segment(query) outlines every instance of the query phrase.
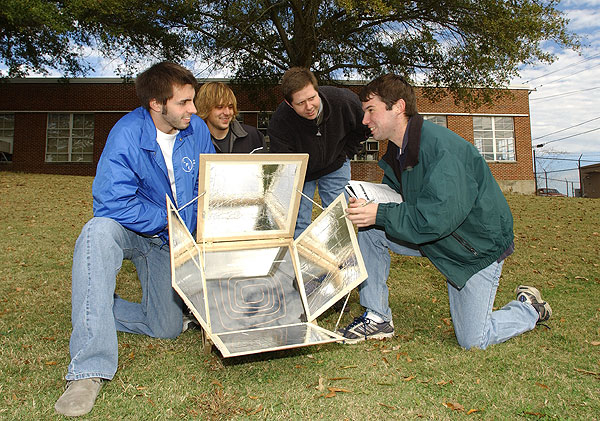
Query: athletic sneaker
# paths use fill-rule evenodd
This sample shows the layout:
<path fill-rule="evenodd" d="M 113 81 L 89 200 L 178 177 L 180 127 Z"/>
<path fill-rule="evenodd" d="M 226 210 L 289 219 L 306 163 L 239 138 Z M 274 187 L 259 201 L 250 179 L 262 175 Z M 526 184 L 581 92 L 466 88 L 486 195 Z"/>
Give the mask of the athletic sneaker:
<path fill-rule="evenodd" d="M 367 311 L 364 314 L 356 318 L 345 328 L 338 330 L 337 333 L 344 337 L 346 343 L 356 343 L 363 340 L 370 339 L 382 339 L 394 336 L 394 329 L 392 320 L 389 322 L 385 321 L 378 323 L 367 316 Z"/>
<path fill-rule="evenodd" d="M 522 302 L 526 302 L 532 305 L 539 315 L 537 323 L 542 323 L 546 321 L 551 317 L 552 313 L 551 307 L 547 302 L 543 301 L 539 290 L 535 288 L 530 286 L 520 285 L 515 290 L 516 295 L 516 300 Z"/>

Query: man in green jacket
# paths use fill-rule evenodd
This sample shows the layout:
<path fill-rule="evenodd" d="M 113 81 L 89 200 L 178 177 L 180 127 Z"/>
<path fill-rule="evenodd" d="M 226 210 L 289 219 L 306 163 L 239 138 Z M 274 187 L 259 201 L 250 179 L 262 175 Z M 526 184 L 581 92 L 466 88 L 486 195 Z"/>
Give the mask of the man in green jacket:
<path fill-rule="evenodd" d="M 414 89 L 401 77 L 389 73 L 374 80 L 363 88 L 360 97 L 365 114 L 363 120 L 376 140 L 389 140 L 387 152 L 379 163 L 384 172 L 383 182 L 402 194 L 404 202 L 367 204 L 362 200 L 350 200 L 348 218 L 359 227 L 359 243 L 369 276 L 359 287 L 361 305 L 366 308 L 365 313 L 339 332 L 351 343 L 366 339 L 391 337 L 394 333 L 391 310 L 388 304 L 387 280 L 390 266 L 389 250 L 403 255 L 427 257 L 446 278 L 449 297 L 450 311 L 458 344 L 467 349 L 474 347 L 484 349 L 490 345 L 502 342 L 534 328 L 536 324 L 549 319 L 552 310 L 536 288 L 520 285 L 516 290 L 517 298 L 496 312 L 492 308 L 504 260 L 514 251 L 512 213 L 486 162 L 474 146 L 450 130 L 425 120 L 417 113 Z"/>

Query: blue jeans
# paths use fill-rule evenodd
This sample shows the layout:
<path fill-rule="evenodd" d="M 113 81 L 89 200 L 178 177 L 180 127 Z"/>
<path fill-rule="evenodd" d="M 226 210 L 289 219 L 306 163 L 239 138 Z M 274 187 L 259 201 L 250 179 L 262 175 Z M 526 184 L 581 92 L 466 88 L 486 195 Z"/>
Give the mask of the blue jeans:
<path fill-rule="evenodd" d="M 144 334 L 155 337 L 170 338 L 178 336 L 182 330 L 182 301 L 171 286 L 170 261 L 168 246 L 161 247 L 162 239 L 152 237 L 145 237 L 127 229 L 112 219 L 94 217 L 84 226 L 75 246 L 72 273 L 72 331 L 70 343 L 71 360 L 66 379 L 75 380 L 93 377 L 112 379 L 117 370 L 118 354 L 117 331 Z M 115 294 L 116 278 L 124 259 L 131 260 L 135 265 L 142 290 L 142 303 L 129 302 Z"/>
<path fill-rule="evenodd" d="M 492 309 L 504 261 L 499 263 L 495 262 L 473 275 L 460 291 L 448 282 L 449 305 L 455 333 L 459 345 L 467 349 L 474 347 L 484 349 L 488 346 L 502 342 L 534 328 L 538 319 L 538 312 L 529 304 L 513 300 L 497 311 L 492 311 Z M 363 307 L 378 314 L 386 321 L 391 321 L 392 313 L 388 303 L 389 291 L 387 285 L 391 259 L 389 250 L 399 254 L 411 256 L 422 256 L 419 250 L 413 245 L 401 243 L 386 235 L 384 231 L 374 228 L 359 231 L 358 236 L 359 245 L 367 269 L 368 277 L 359 287 L 360 302 Z"/>
<path fill-rule="evenodd" d="M 342 193 L 346 194 L 345 190 L 345 186 L 351 178 L 351 173 L 350 160 L 346 159 L 345 163 L 340 168 L 333 172 L 325 175 L 315 180 L 305 182 L 303 188 L 303 194 L 311 198 L 314 198 L 315 191 L 318 183 L 318 188 L 319 194 L 323 208 L 328 206 Z M 312 219 L 312 212 L 313 204 L 303 196 L 301 199 L 297 221 L 293 238 L 297 238 L 310 224 Z"/>

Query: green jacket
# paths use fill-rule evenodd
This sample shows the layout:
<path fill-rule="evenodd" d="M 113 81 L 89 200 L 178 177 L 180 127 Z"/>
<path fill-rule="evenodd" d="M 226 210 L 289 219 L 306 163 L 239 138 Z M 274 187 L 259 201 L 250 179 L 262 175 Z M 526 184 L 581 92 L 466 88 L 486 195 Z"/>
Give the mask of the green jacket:
<path fill-rule="evenodd" d="M 382 227 L 388 235 L 399 240 L 417 245 L 421 251 L 456 288 L 462 288 L 470 277 L 493 262 L 510 254 L 513 248 L 513 219 L 508 205 L 486 162 L 474 146 L 450 130 L 423 119 L 419 114 L 410 119 L 404 146 L 404 160 L 401 165 L 397 158 L 399 148 L 390 142 L 386 153 L 378 164 L 384 171 L 383 182 L 403 195 L 404 203 L 379 203 L 375 225 Z"/>

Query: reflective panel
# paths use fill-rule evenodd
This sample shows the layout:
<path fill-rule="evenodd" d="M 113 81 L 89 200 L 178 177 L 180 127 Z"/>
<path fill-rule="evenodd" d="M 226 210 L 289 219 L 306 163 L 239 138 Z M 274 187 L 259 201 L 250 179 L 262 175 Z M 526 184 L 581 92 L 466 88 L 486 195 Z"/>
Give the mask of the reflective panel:
<path fill-rule="evenodd" d="M 167 204 L 173 286 L 201 323 L 209 340 L 213 342 L 225 357 L 332 342 L 341 339 L 338 335 L 310 323 L 336 301 L 365 279 L 366 273 L 352 224 L 344 217 L 345 199 L 341 194 L 295 242 L 292 237 L 300 200 L 298 190 L 304 180 L 308 155 L 278 154 L 258 155 L 212 154 L 199 156 L 198 241 L 193 239 L 170 200 Z M 304 284 L 314 284 L 314 291 L 306 298 Z"/>
<path fill-rule="evenodd" d="M 199 249 L 184 223 L 175 209 L 171 201 L 167 198 L 169 236 L 171 260 L 172 283 L 174 288 L 187 303 L 186 303 L 194 313 L 198 320 L 205 323 L 207 318 L 205 306 L 205 299 L 203 291 L 202 272 L 199 254 Z"/>
<path fill-rule="evenodd" d="M 346 206 L 344 196 L 340 195 L 305 231 L 295 242 L 298 253 L 303 283 L 311 293 L 307 296 L 309 321 L 313 320 L 367 278 L 363 260 L 357 245 L 353 226 L 344 216 Z"/>
<path fill-rule="evenodd" d="M 301 155 L 228 155 L 230 159 L 224 160 L 218 155 L 201 156 L 200 170 L 204 177 L 200 189 L 199 209 L 202 209 L 198 222 L 198 239 L 256 238 L 267 233 L 272 233 L 272 237 L 291 233 L 295 224 L 299 202 L 297 186 L 303 182 L 307 156 Z"/>
<path fill-rule="evenodd" d="M 324 343 L 333 342 L 339 339 L 334 334 L 309 323 L 265 329 L 258 329 L 241 332 L 221 334 L 217 336 L 217 339 L 222 342 L 226 349 L 223 353 L 226 357 L 290 348 L 313 345 Z"/>
<path fill-rule="evenodd" d="M 261 248 L 241 250 L 205 252 L 206 268 L 206 284 L 208 297 L 211 331 L 217 333 L 286 325 L 306 321 L 305 313 L 297 286 L 290 250 L 286 247 Z"/>

